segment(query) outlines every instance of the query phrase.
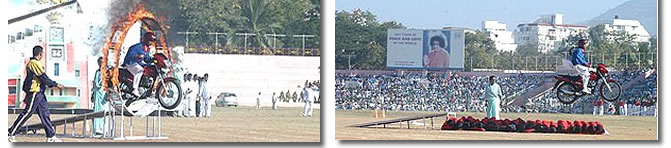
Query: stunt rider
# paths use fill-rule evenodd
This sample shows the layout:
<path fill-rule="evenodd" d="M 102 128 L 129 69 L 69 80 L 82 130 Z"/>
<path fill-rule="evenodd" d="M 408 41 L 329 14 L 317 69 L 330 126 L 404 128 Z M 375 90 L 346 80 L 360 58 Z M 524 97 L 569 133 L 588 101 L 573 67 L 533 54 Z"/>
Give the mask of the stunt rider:
<path fill-rule="evenodd" d="M 141 44 L 140 42 L 130 47 L 128 52 L 125 57 L 123 65 L 130 73 L 134 75 L 133 86 L 133 95 L 140 96 L 138 89 L 141 78 L 144 71 L 143 67 L 151 65 L 151 57 L 148 52 L 155 46 L 156 37 L 153 32 L 146 32 L 142 38 Z"/>
<path fill-rule="evenodd" d="M 586 52 L 586 48 L 587 40 L 585 39 L 580 39 L 578 42 L 578 47 L 572 52 L 572 56 L 571 61 L 574 67 L 580 74 L 582 78 L 583 82 L 582 84 L 583 88 L 582 92 L 587 94 L 591 94 L 591 92 L 587 86 L 589 81 L 590 74 L 589 72 L 590 70 L 589 65 L 590 65 L 585 58 L 584 52 Z"/>

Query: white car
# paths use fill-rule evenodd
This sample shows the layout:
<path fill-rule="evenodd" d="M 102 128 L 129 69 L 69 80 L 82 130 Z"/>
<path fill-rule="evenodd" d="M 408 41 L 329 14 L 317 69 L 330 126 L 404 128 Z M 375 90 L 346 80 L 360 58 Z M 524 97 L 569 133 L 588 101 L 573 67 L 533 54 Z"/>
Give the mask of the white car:
<path fill-rule="evenodd" d="M 232 106 L 237 107 L 238 105 L 238 101 L 237 96 L 235 93 L 223 92 L 218 95 L 216 100 L 215 101 L 215 105 L 219 107 L 228 107 Z"/>

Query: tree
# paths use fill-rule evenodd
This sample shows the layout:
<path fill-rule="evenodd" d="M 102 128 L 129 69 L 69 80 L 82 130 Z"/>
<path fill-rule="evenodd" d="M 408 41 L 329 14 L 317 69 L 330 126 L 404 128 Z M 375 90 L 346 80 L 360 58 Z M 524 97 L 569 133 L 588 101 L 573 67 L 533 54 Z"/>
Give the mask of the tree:
<path fill-rule="evenodd" d="M 183 28 L 173 29 L 173 32 L 182 31 L 200 31 L 223 32 L 227 33 L 226 40 L 232 40 L 234 36 L 234 33 L 243 28 L 246 21 L 246 19 L 241 16 L 242 10 L 238 0 L 215 1 L 205 0 L 180 0 L 180 8 L 187 27 Z M 211 35 L 191 35 L 191 42 L 199 43 L 206 43 L 210 42 Z M 227 42 L 223 45 L 230 45 L 232 42 Z"/>
<path fill-rule="evenodd" d="M 493 61 L 494 58 L 498 53 L 493 40 L 490 39 L 488 35 L 480 31 L 476 31 L 475 33 L 465 33 L 465 59 L 468 61 L 465 61 L 465 68 L 468 72 L 476 68 L 492 68 L 494 64 Z"/>
<path fill-rule="evenodd" d="M 363 11 L 359 9 L 355 9 L 353 12 L 343 11 L 336 12 L 336 69 L 348 69 L 348 61 L 351 57 L 352 68 L 357 69 L 379 70 L 386 68 L 386 52 L 387 30 L 393 28 L 405 29 L 406 27 L 402 24 L 394 21 L 379 23 L 375 15 L 369 11 Z"/>
<path fill-rule="evenodd" d="M 286 35 L 299 35 L 303 34 L 310 35 L 315 35 L 315 38 L 311 38 L 315 41 L 306 42 L 306 48 L 319 48 L 320 43 L 319 41 L 321 34 L 321 29 L 320 0 L 311 0 L 311 9 L 307 11 L 302 15 L 303 19 L 291 22 L 284 26 Z M 286 37 L 281 40 L 283 45 L 286 47 L 302 47 L 301 42 L 296 41 L 297 38 L 290 37 Z"/>
<path fill-rule="evenodd" d="M 261 35 L 266 34 L 270 34 L 279 33 L 285 27 L 284 24 L 304 19 L 305 12 L 311 10 L 312 6 L 308 0 L 242 0 L 242 14 L 247 20 L 247 31 L 257 34 L 254 38 L 255 40 L 251 43 L 261 47 L 268 47 L 269 43 L 267 39 Z"/>
<path fill-rule="evenodd" d="M 214 42 L 213 36 L 204 34 L 207 32 L 223 32 L 227 34 L 223 40 L 225 46 L 244 46 L 245 39 L 240 36 L 236 36 L 235 33 L 253 33 L 257 35 L 247 39 L 247 45 L 255 47 L 269 47 L 271 42 L 278 43 L 278 47 L 286 47 L 292 40 L 291 34 L 305 34 L 316 35 L 315 39 L 318 41 L 320 29 L 319 0 L 220 0 L 216 1 L 206 0 L 180 0 L 180 9 L 184 23 L 187 27 L 176 31 L 198 31 L 203 34 L 189 36 L 191 43 L 213 46 L 212 42 Z M 274 38 L 263 36 L 267 34 L 285 34 L 287 37 L 272 39 Z M 317 47 L 319 42 L 308 42 L 311 47 Z"/>
<path fill-rule="evenodd" d="M 534 42 L 526 44 L 520 45 L 519 44 L 516 50 L 516 56 L 514 57 L 519 57 L 519 60 L 515 60 L 520 62 L 518 63 L 516 62 L 517 67 L 521 67 L 517 69 L 523 69 L 527 70 L 531 69 L 528 67 L 533 67 L 532 63 L 533 64 L 535 64 L 535 58 L 541 55 L 539 51 L 538 44 Z"/>
<path fill-rule="evenodd" d="M 648 53 L 649 57 L 646 63 L 648 64 L 648 66 L 656 67 L 657 65 L 657 56 L 658 52 L 657 47 L 657 38 L 656 36 L 652 36 L 649 40 L 649 48 Z"/>

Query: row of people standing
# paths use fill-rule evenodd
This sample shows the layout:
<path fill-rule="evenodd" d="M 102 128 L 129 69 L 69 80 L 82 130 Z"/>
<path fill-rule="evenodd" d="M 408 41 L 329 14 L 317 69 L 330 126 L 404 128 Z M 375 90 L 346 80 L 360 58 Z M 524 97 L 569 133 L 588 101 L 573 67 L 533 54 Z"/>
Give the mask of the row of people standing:
<path fill-rule="evenodd" d="M 307 84 L 303 87 L 299 86 L 297 87 L 301 89 L 301 93 L 300 100 L 301 98 L 303 103 L 304 101 L 304 106 L 303 110 L 301 114 L 302 117 L 312 117 L 313 111 L 314 110 L 313 105 L 318 99 L 320 95 L 320 91 L 319 84 L 317 83 L 305 83 Z M 272 95 L 271 99 L 272 103 L 272 110 L 277 110 L 277 101 L 280 99 L 277 97 L 275 92 L 273 92 Z M 256 109 L 261 109 L 261 96 L 262 92 L 259 92 L 256 98 Z"/>
<path fill-rule="evenodd" d="M 207 82 L 209 78 L 209 74 L 205 73 L 201 78 L 197 74 L 185 73 L 184 76 L 184 80 L 182 86 L 184 93 L 184 97 L 180 104 L 176 109 L 174 116 L 181 117 L 210 117 L 212 109 L 212 104 L 214 104 L 214 99 L 210 95 L 208 91 Z"/>
<path fill-rule="evenodd" d="M 304 102 L 304 99 L 301 97 L 305 96 L 305 92 L 302 90 L 294 91 L 292 94 L 291 90 L 287 90 L 286 92 L 284 91 L 280 91 L 278 96 L 277 97 L 278 101 L 281 102 L 297 103 Z M 309 85 L 316 86 L 321 86 L 320 82 L 319 80 L 311 81 L 306 80 L 303 86 L 311 86 Z M 321 96 L 317 96 L 319 97 L 313 98 L 313 100 L 311 100 L 317 103 L 321 102 Z M 275 94 L 275 92 L 272 93 Z"/>

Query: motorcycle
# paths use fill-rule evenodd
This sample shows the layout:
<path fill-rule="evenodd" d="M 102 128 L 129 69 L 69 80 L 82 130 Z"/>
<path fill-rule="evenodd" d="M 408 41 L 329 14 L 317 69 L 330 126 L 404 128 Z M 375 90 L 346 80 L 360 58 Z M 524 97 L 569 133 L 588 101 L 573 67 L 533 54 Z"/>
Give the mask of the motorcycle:
<path fill-rule="evenodd" d="M 138 90 L 140 95 L 138 96 L 132 93 L 134 89 L 133 87 L 134 75 L 125 68 L 119 68 L 118 83 L 119 81 L 119 94 L 125 102 L 125 107 L 127 107 L 137 100 L 149 99 L 151 100 L 155 98 L 163 108 L 170 110 L 176 108 L 180 103 L 183 97 L 183 92 L 181 87 L 176 78 L 167 76 L 169 70 L 166 63 L 168 59 L 163 53 L 156 53 L 151 60 L 153 64 L 144 67 L 144 72 L 140 81 Z M 112 84 L 110 81 L 108 84 Z"/>
<path fill-rule="evenodd" d="M 591 94 L 595 94 L 595 88 L 597 88 L 597 83 L 599 83 L 599 96 L 607 101 L 613 102 L 618 100 L 622 93 L 621 86 L 616 80 L 609 78 L 607 66 L 604 64 L 598 64 L 592 68 L 596 70 L 590 70 L 590 76 L 587 87 L 591 89 Z M 581 76 L 558 75 L 554 77 L 557 81 L 554 85 L 553 90 L 557 90 L 556 93 L 557 97 L 561 103 L 567 104 L 571 104 L 581 97 L 589 94 L 582 92 L 583 88 L 583 84 Z"/>

